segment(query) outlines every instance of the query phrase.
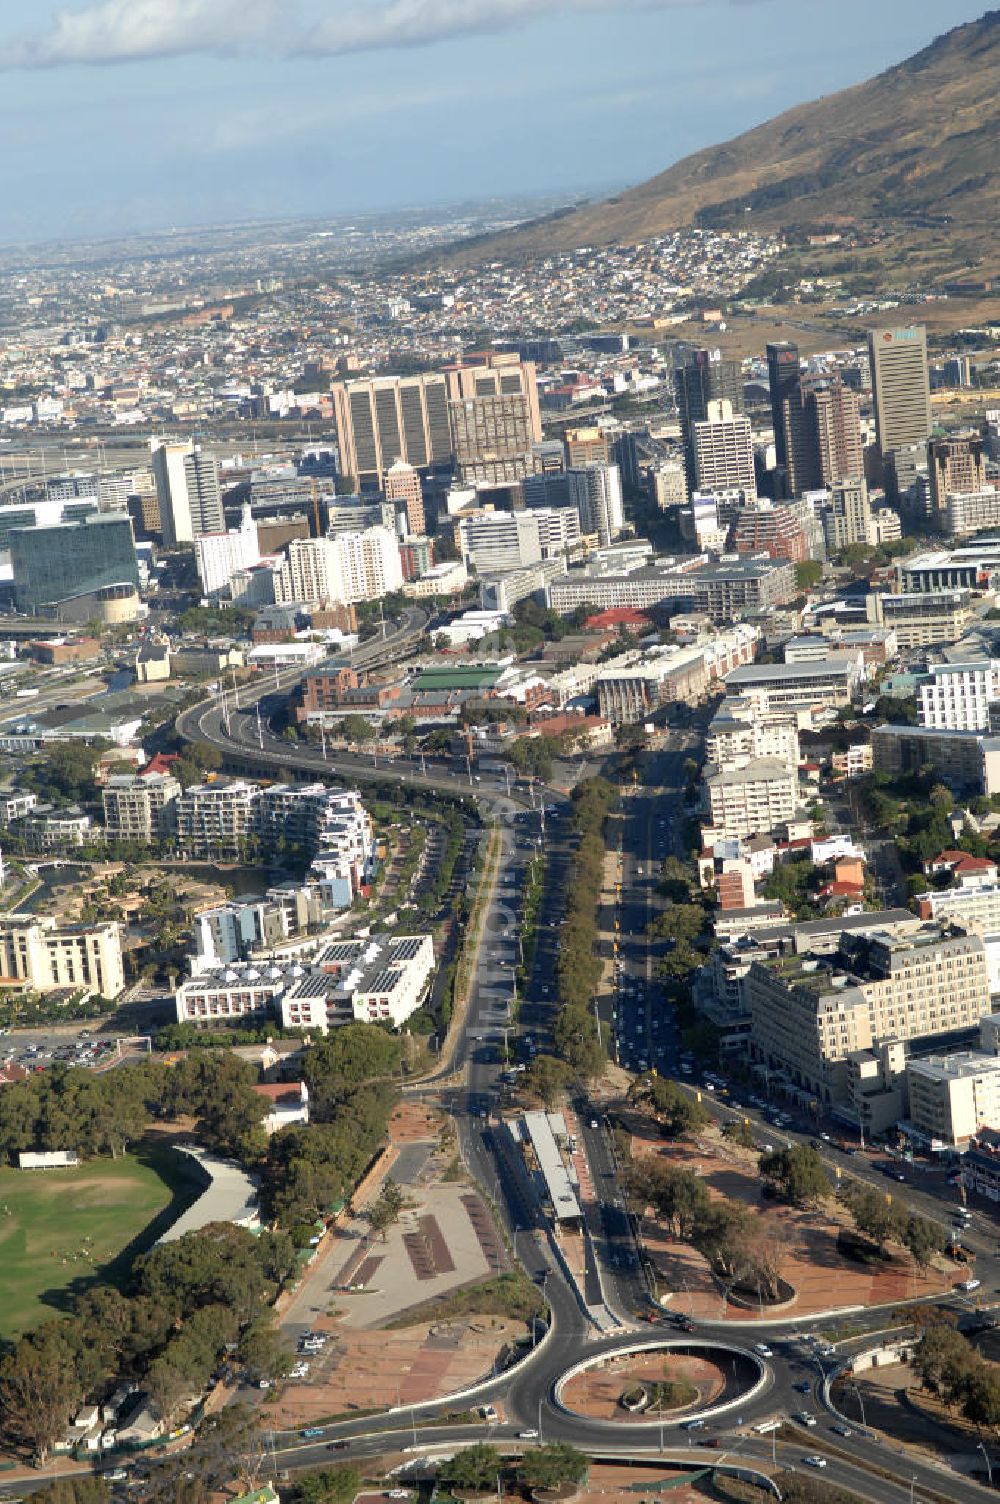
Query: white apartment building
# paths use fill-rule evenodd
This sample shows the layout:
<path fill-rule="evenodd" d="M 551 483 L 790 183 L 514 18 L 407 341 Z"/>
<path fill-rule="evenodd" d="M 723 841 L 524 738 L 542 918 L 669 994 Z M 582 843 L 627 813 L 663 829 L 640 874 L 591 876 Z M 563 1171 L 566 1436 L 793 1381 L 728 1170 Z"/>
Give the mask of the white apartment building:
<path fill-rule="evenodd" d="M 797 769 L 800 756 L 800 748 L 796 717 L 790 713 L 766 719 L 756 714 L 753 699 L 735 696 L 724 699 L 706 730 L 706 761 L 723 773 L 743 768 L 753 759 L 768 758 L 777 760 L 790 769 Z"/>
<path fill-rule="evenodd" d="M 933 729 L 983 731 L 990 729 L 989 707 L 992 702 L 1000 701 L 1000 659 L 984 659 L 975 661 L 934 664 L 920 680 L 917 687 L 919 724 Z"/>
<path fill-rule="evenodd" d="M 746 979 L 747 1000 L 752 1020 L 751 1043 L 752 1056 L 786 1083 L 824 1101 L 847 1100 L 850 1057 L 896 1043 L 974 1028 L 990 1010 L 989 975 L 984 941 L 978 936 L 950 934 L 929 926 L 914 935 L 843 933 L 839 952 L 833 959 L 801 955 L 773 966 L 754 961 Z"/>
<path fill-rule="evenodd" d="M 4 978 L 21 981 L 40 992 L 63 988 L 84 990 L 93 995 L 113 999 L 123 991 L 125 986 L 119 925 L 115 922 L 86 926 L 59 926 L 53 917 L 28 918 L 17 915 L 8 915 L 0 919 L 0 963 Z"/>
<path fill-rule="evenodd" d="M 455 595 L 464 593 L 469 580 L 466 564 L 460 560 L 447 560 L 433 565 L 420 579 L 403 582 L 403 594 L 412 599 L 427 599 L 437 596 Z"/>
<path fill-rule="evenodd" d="M 916 896 L 917 910 L 921 918 L 941 923 L 954 923 L 985 935 L 1000 932 L 1000 886 L 995 883 L 985 886 L 963 886 L 938 890 L 929 890 Z"/>
<path fill-rule="evenodd" d="M 403 582 L 402 567 L 398 543 L 393 533 L 385 527 L 372 527 L 360 532 L 347 532 L 339 534 L 334 541 L 339 557 L 339 567 L 344 592 L 339 598 L 348 603 L 375 600 L 401 589 Z"/>
<path fill-rule="evenodd" d="M 105 831 L 108 840 L 148 844 L 164 837 L 172 827 L 173 805 L 182 792 L 180 783 L 169 773 L 111 775 L 102 789 L 102 796 Z"/>
<path fill-rule="evenodd" d="M 704 785 L 710 828 L 724 837 L 742 838 L 770 832 L 779 824 L 794 818 L 798 804 L 798 781 L 796 772 L 785 763 L 775 758 L 762 757 L 749 760 L 742 768 L 707 776 Z"/>
<path fill-rule="evenodd" d="M 384 1022 L 398 1028 L 425 1002 L 435 965 L 432 937 L 428 935 L 376 937 L 367 941 L 334 942 L 317 953 L 311 975 L 291 986 L 280 1002 L 283 1027 L 308 1029 L 322 1034 L 343 1021 Z"/>
<path fill-rule="evenodd" d="M 184 856 L 196 860 L 237 859 L 249 832 L 253 805 L 259 791 L 257 786 L 238 779 L 220 778 L 214 781 L 190 786 L 174 802 L 178 851 Z"/>
<path fill-rule="evenodd" d="M 336 602 L 347 603 L 377 599 L 402 588 L 403 580 L 398 542 L 389 529 L 377 526 L 358 531 L 345 531 L 327 538 L 291 540 L 287 548 L 287 557 L 274 577 L 275 604 Z"/>
<path fill-rule="evenodd" d="M 942 528 L 945 533 L 954 536 L 968 535 L 1000 526 L 1000 488 L 990 485 L 976 491 L 949 493 L 946 499 L 942 521 Z"/>
<path fill-rule="evenodd" d="M 230 531 L 200 534 L 194 539 L 196 563 L 202 594 L 209 599 L 217 599 L 228 592 L 233 575 L 259 564 L 261 557 L 259 548 L 257 527 L 248 503 L 243 510 L 240 526 Z"/>
<path fill-rule="evenodd" d="M 855 689 L 864 679 L 864 664 L 861 652 L 830 652 L 824 660 L 773 664 L 757 664 L 736 669 L 727 680 L 727 690 L 738 695 L 758 691 L 762 694 L 768 711 L 811 711 L 820 708 L 837 708 L 850 702 Z"/>
<path fill-rule="evenodd" d="M 580 539 L 580 517 L 575 507 L 528 508 L 511 512 L 485 510 L 460 517 L 458 524 L 458 539 L 464 562 L 480 575 L 489 575 L 519 569 L 559 555 Z"/>
<path fill-rule="evenodd" d="M 282 994 L 305 974 L 305 968 L 298 962 L 282 964 L 270 960 L 266 963 L 235 962 L 211 966 L 180 984 L 175 991 L 175 1008 L 177 1023 L 205 1023 L 251 1018 L 263 1018 L 272 1015 Z"/>
<path fill-rule="evenodd" d="M 907 1061 L 905 1071 L 909 1102 L 909 1120 L 917 1131 L 933 1143 L 963 1148 L 983 1128 L 1000 1129 L 1000 1058 L 977 1051 L 958 1051 L 947 1055 L 933 1055 Z"/>

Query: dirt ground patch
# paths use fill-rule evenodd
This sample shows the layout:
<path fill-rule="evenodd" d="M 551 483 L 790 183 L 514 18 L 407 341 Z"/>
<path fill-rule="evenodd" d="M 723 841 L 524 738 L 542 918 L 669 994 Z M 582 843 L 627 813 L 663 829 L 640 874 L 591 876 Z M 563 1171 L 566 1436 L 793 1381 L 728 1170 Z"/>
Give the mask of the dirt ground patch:
<path fill-rule="evenodd" d="M 524 1325 L 495 1318 L 471 1319 L 379 1333 L 345 1330 L 329 1317 L 316 1321 L 316 1329 L 329 1334 L 330 1340 L 322 1357 L 313 1361 L 308 1383 L 289 1382 L 267 1408 L 275 1425 L 292 1427 L 314 1423 L 322 1418 L 399 1405 L 415 1405 L 468 1387 L 481 1377 L 488 1376 L 498 1353 L 524 1334 Z"/>
<path fill-rule="evenodd" d="M 663 1381 L 686 1382 L 694 1385 L 699 1395 L 682 1409 L 702 1408 L 712 1403 L 725 1387 L 725 1376 L 716 1364 L 707 1359 L 688 1354 L 658 1351 L 645 1354 L 633 1354 L 577 1375 L 567 1383 L 562 1393 L 563 1403 L 570 1409 L 589 1418 L 626 1421 L 634 1418 L 619 1403 L 621 1395 L 638 1384 L 649 1384 Z M 654 1419 L 656 1412 L 652 1408 L 642 1419 Z M 663 1411 L 665 1416 L 674 1412 Z"/>
<path fill-rule="evenodd" d="M 728 1144 L 709 1131 L 690 1142 L 668 1143 L 633 1133 L 632 1150 L 636 1159 L 653 1154 L 675 1165 L 692 1170 L 703 1180 L 711 1195 L 741 1202 L 751 1209 L 769 1236 L 784 1249 L 779 1272 L 796 1293 L 789 1311 L 802 1316 L 843 1308 L 874 1306 L 939 1294 L 952 1287 L 954 1275 L 934 1268 L 922 1270 L 904 1256 L 876 1266 L 863 1266 L 848 1259 L 837 1249 L 837 1235 L 842 1225 L 832 1201 L 820 1209 L 801 1209 L 761 1200 L 756 1158 Z M 660 1276 L 660 1292 L 677 1309 L 701 1319 L 749 1320 L 768 1314 L 766 1305 L 742 1308 L 727 1302 L 703 1257 L 688 1245 L 678 1242 L 660 1225 L 647 1219 L 642 1230 L 649 1254 Z"/>

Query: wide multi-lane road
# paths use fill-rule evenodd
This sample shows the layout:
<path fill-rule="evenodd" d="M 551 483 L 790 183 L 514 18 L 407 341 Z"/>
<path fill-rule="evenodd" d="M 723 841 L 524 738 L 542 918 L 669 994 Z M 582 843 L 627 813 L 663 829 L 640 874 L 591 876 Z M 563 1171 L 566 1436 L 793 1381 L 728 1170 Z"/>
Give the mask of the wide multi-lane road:
<path fill-rule="evenodd" d="M 465 1159 L 496 1204 L 524 1270 L 545 1289 L 553 1326 L 535 1355 L 514 1372 L 488 1381 L 474 1398 L 504 1403 L 511 1426 L 426 1426 L 455 1405 L 450 1400 L 325 1428 L 322 1438 L 278 1437 L 275 1445 L 283 1464 L 294 1466 L 326 1461 L 335 1442 L 340 1457 L 362 1458 L 415 1445 L 447 1450 L 484 1438 L 517 1449 L 519 1430 L 570 1442 L 594 1455 L 655 1454 L 664 1461 L 717 1463 L 732 1458 L 799 1466 L 821 1438 L 843 1449 L 831 1456 L 823 1475 L 867 1498 L 895 1504 L 935 1494 L 964 1502 L 983 1498 L 980 1486 L 856 1432 L 846 1442 L 832 1430 L 838 1421 L 822 1407 L 822 1373 L 837 1360 L 819 1358 L 804 1337 L 819 1322 L 699 1323 L 697 1337 L 742 1345 L 763 1340 L 770 1349 L 763 1392 L 691 1436 L 666 1422 L 661 1452 L 658 1428 L 636 1423 L 610 1429 L 561 1410 L 554 1400 L 557 1378 L 581 1357 L 614 1351 L 636 1338 L 636 1329 L 600 1336 L 555 1256 L 542 1205 L 519 1156 L 511 1151 L 497 1116 L 505 1043 L 512 1043 L 508 1014 L 518 953 L 521 892 L 526 862 L 540 849 L 548 862 L 536 951 L 520 1012 L 520 1033 L 545 1049 L 554 1001 L 558 926 L 572 845 L 563 799 L 552 790 L 541 791 L 546 810 L 524 785 L 508 786 L 506 778 L 437 768 L 348 754 L 326 761 L 319 750 L 292 745 L 269 732 L 266 703 L 258 730 L 256 706 L 229 707 L 228 733 L 216 702 L 186 712 L 185 734 L 218 744 L 228 764 L 391 780 L 474 799 L 490 825 L 497 821 L 503 836 L 499 870 L 461 1038 L 449 1077 L 436 1088 L 455 1118 Z M 612 1008 L 601 1024 L 614 1029 L 618 1058 L 632 1070 L 651 1065 L 683 1080 L 679 1033 L 655 988 L 645 930 L 662 903 L 655 881 L 661 859 L 682 847 L 685 760 L 697 747 L 693 732 L 671 732 L 657 749 L 640 758 L 638 784 L 625 792 L 621 822 L 619 984 Z M 575 1104 L 598 1203 L 594 1247 L 608 1304 L 627 1320 L 650 1306 L 620 1195 L 610 1144 L 601 1115 L 581 1094 Z M 801 1409 L 817 1415 L 816 1429 L 763 1438 L 748 1429 L 770 1415 L 788 1416 Z M 720 1441 L 712 1452 L 686 1443 L 707 1437 Z M 871 1312 L 866 1324 L 877 1327 L 880 1313 Z"/>

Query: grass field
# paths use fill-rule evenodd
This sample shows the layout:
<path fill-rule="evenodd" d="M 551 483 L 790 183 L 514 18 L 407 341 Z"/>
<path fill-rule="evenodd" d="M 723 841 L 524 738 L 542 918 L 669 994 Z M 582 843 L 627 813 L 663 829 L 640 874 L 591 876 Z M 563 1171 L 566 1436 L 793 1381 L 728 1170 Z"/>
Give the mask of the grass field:
<path fill-rule="evenodd" d="M 175 1154 L 160 1149 L 148 1153 L 141 1150 L 118 1160 L 103 1158 L 88 1161 L 75 1169 L 38 1171 L 0 1170 L 0 1334 L 13 1336 L 68 1308 L 72 1295 L 98 1280 L 120 1283 L 127 1275 L 133 1257 L 158 1237 L 191 1197 L 192 1189 Z"/>

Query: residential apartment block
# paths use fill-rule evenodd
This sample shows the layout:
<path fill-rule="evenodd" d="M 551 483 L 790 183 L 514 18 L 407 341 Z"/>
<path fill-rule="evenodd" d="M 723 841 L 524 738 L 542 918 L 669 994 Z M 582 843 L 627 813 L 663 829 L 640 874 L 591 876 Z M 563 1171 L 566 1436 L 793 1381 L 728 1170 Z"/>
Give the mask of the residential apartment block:
<path fill-rule="evenodd" d="M 41 992 L 64 988 L 84 990 L 91 995 L 114 999 L 123 991 L 125 986 L 119 925 L 114 922 L 89 926 L 60 926 L 53 917 L 29 918 L 18 914 L 0 917 L 0 967 L 7 982 L 20 981 Z"/>
<path fill-rule="evenodd" d="M 725 837 L 747 837 L 771 831 L 779 824 L 794 818 L 798 805 L 798 781 L 796 772 L 776 758 L 753 758 L 740 768 L 707 776 L 704 783 L 708 823 L 713 831 Z"/>
<path fill-rule="evenodd" d="M 101 791 L 106 838 L 111 841 L 147 844 L 163 839 L 173 831 L 174 804 L 182 792 L 181 785 L 170 773 L 110 775 Z"/>
<path fill-rule="evenodd" d="M 1000 700 L 1000 659 L 983 659 L 976 661 L 932 664 L 917 686 L 919 724 L 936 729 L 982 731 L 990 729 L 989 705 Z"/>

